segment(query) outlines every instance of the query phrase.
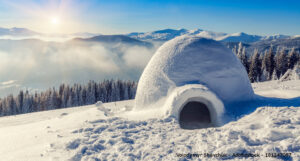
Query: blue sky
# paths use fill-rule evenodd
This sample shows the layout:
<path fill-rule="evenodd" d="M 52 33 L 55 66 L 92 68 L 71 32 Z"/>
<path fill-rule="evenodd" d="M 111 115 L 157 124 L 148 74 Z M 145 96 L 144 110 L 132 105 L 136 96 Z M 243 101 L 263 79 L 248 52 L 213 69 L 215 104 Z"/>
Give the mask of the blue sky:
<path fill-rule="evenodd" d="M 24 27 L 41 32 L 51 33 L 52 32 L 64 33 L 79 32 L 90 32 L 108 34 L 126 33 L 136 31 L 142 32 L 145 31 L 150 31 L 167 28 L 185 28 L 190 29 L 199 28 L 207 30 L 231 33 L 238 32 L 244 32 L 252 34 L 267 35 L 275 34 L 300 35 L 300 1 L 292 0 L 273 1 L 265 0 L 168 0 L 159 1 L 157 0 L 2 0 L 0 3 L 0 27 Z M 51 24 L 53 17 L 58 18 L 60 22 L 58 25 Z"/>

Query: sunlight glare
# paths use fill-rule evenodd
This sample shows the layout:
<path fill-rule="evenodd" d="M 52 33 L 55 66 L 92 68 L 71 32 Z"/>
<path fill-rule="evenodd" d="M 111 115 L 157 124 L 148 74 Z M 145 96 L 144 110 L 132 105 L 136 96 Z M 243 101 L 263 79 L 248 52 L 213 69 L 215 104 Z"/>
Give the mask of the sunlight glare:
<path fill-rule="evenodd" d="M 51 23 L 54 25 L 58 25 L 60 22 L 59 18 L 57 17 L 52 17 L 51 19 Z"/>

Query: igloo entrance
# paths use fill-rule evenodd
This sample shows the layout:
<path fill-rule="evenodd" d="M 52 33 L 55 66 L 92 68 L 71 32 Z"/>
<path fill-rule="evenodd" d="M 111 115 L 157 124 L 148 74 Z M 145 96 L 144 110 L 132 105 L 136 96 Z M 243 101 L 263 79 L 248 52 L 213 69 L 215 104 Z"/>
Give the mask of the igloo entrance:
<path fill-rule="evenodd" d="M 195 101 L 190 101 L 183 106 L 181 111 L 180 112 L 179 119 L 180 127 L 184 129 L 197 129 L 211 127 L 212 125 L 211 117 L 210 112 L 207 106 L 203 103 Z"/>

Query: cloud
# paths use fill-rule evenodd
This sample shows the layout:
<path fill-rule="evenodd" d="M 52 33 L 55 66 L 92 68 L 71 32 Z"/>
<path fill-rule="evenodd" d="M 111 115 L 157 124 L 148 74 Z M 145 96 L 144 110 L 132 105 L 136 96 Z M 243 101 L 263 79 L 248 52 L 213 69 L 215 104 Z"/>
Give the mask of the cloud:
<path fill-rule="evenodd" d="M 128 48 L 124 53 L 123 58 L 127 66 L 132 67 L 136 67 L 142 69 L 144 68 L 152 56 L 154 52 L 153 50 L 150 50 L 146 48 L 140 47 L 130 47 L 132 48 Z"/>
<path fill-rule="evenodd" d="M 139 77 L 143 69 L 155 51 L 155 47 L 150 49 L 146 47 L 125 45 L 124 44 L 104 45 L 99 43 L 70 41 L 62 43 L 56 42 L 46 42 L 38 40 L 0 40 L 0 84 L 3 88 L 0 88 L 0 97 L 7 95 L 9 93 L 15 93 L 17 88 L 22 89 L 37 89 L 42 90 L 65 83 L 71 84 L 74 83 L 84 83 L 90 80 L 100 81 L 104 79 L 109 79 L 138 80 Z M 6 88 L 4 89 L 4 85 L 17 85 L 12 88 Z"/>
<path fill-rule="evenodd" d="M 10 81 L 1 82 L 0 84 L 4 86 L 13 84 L 17 81 L 15 80 L 8 80 Z"/>
<path fill-rule="evenodd" d="M 57 65 L 62 69 L 67 70 L 71 70 L 79 68 L 89 70 L 94 70 L 98 71 L 102 73 L 114 73 L 119 71 L 120 70 L 118 66 L 114 61 L 111 55 L 112 53 L 101 45 L 83 46 L 69 45 L 71 46 L 64 47 L 63 49 L 59 49 L 55 51 L 51 51 L 48 53 L 50 53 L 48 57 L 48 62 L 50 62 L 50 65 Z M 52 49 L 47 49 L 50 50 Z"/>

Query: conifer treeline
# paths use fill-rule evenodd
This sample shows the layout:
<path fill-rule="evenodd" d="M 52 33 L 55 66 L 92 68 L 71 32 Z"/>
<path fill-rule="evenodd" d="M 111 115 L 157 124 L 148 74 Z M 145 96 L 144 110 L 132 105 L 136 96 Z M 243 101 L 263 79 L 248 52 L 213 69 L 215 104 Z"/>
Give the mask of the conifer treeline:
<path fill-rule="evenodd" d="M 93 104 L 98 101 L 107 102 L 117 101 L 124 100 L 132 99 L 135 97 L 136 87 L 137 87 L 136 83 L 132 81 L 110 80 L 104 80 L 103 82 L 97 83 L 93 81 L 89 81 L 86 85 L 75 84 L 71 86 L 64 84 L 60 85 L 58 89 L 52 88 L 40 93 L 36 92 L 32 95 L 30 92 L 21 90 L 17 96 L 10 95 L 0 100 L 0 116 L 4 116 L 11 115 L 48 110 L 70 107 L 75 106 L 79 106 Z"/>
<path fill-rule="evenodd" d="M 278 49 L 277 48 L 276 52 L 272 46 L 267 50 L 266 49 L 263 53 L 259 53 L 257 49 L 254 50 L 254 53 L 247 54 L 245 48 L 242 44 L 243 43 L 239 43 L 239 45 L 234 47 L 232 50 L 237 56 L 241 61 L 241 62 L 244 66 L 248 74 L 249 78 L 251 82 L 260 82 L 264 81 L 280 79 L 288 70 L 289 69 L 293 69 L 296 65 L 300 65 L 300 53 L 296 52 L 294 48 L 290 50 Z M 249 55 L 253 55 L 250 58 Z"/>

